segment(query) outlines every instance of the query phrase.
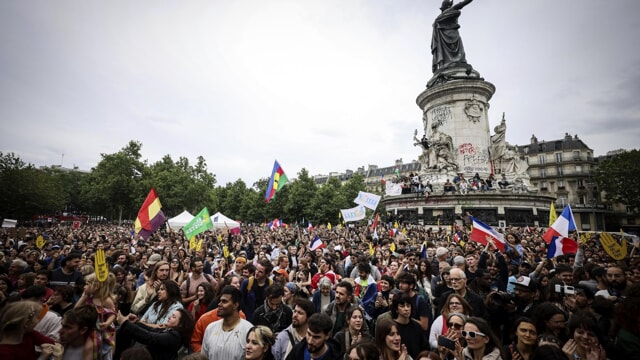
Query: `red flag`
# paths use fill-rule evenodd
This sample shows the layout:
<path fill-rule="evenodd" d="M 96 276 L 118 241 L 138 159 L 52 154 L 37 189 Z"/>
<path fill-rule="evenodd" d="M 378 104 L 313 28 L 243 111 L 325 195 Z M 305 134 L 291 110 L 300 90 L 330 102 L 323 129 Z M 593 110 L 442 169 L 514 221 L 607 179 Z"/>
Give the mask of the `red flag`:
<path fill-rule="evenodd" d="M 379 222 L 379 215 L 377 212 L 376 215 L 374 219 L 374 221 L 371 227 L 372 232 L 377 226 Z"/>

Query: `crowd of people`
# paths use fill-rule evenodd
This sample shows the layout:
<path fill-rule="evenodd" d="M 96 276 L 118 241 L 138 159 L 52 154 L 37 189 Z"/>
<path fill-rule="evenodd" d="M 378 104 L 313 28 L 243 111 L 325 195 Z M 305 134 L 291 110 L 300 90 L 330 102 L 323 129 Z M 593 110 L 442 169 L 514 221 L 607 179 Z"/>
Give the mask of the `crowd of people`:
<path fill-rule="evenodd" d="M 339 226 L 312 230 L 243 225 L 237 235 L 224 230 L 210 230 L 199 235 L 203 244 L 195 247 L 179 232 L 160 230 L 147 239 L 139 238 L 126 226 L 98 224 L 73 227 L 30 228 L 0 235 L 0 359 L 288 359 L 414 360 L 437 359 L 615 359 L 640 358 L 640 260 L 635 246 L 624 260 L 613 261 L 595 238 L 582 240 L 577 252 L 547 259 L 542 229 L 504 228 L 506 249 L 500 252 L 490 240 L 486 245 L 468 241 L 469 227 L 443 228 L 405 224 L 401 231 L 391 231 L 389 224 L 379 224 L 375 232 L 368 226 Z M 105 253 L 109 268 L 107 279 L 100 281 L 95 271 L 95 255 L 100 249 Z"/>

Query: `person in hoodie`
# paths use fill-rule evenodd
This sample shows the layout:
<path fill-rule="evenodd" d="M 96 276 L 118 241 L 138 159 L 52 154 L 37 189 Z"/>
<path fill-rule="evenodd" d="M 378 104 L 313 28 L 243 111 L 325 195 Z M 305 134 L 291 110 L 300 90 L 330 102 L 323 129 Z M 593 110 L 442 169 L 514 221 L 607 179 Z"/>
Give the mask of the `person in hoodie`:
<path fill-rule="evenodd" d="M 308 321 L 308 328 L 306 336 L 302 341 L 293 347 L 293 348 L 285 360 L 310 359 L 335 360 L 339 360 L 343 359 L 344 353 L 341 351 L 340 346 L 332 337 L 332 333 L 333 323 L 331 319 L 327 314 L 317 313 L 311 316 Z"/>

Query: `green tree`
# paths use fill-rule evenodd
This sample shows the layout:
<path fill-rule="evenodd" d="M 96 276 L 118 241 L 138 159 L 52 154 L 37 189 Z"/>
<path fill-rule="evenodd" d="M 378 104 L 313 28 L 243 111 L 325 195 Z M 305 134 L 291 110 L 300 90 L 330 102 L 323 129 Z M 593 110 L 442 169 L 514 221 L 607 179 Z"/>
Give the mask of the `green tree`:
<path fill-rule="evenodd" d="M 340 208 L 340 204 L 344 204 L 345 200 L 340 193 L 341 184 L 340 180 L 334 177 L 330 177 L 327 182 L 327 183 L 320 187 L 312 201 L 312 206 L 314 210 L 312 219 L 319 224 L 325 224 L 332 220 L 334 224 L 337 224 L 337 215 Z"/>
<path fill-rule="evenodd" d="M 314 180 L 309 175 L 307 170 L 304 167 L 298 174 L 298 178 L 288 184 L 289 190 L 289 195 L 288 200 L 284 207 L 286 215 L 290 222 L 299 222 L 303 219 L 310 219 L 315 216 L 312 205 L 312 199 L 314 198 L 318 188 Z"/>
<path fill-rule="evenodd" d="M 636 214 L 640 209 L 640 176 L 640 150 L 634 149 L 601 162 L 594 172 L 594 178 L 598 186 L 598 190 L 606 193 L 606 202 L 612 204 L 618 203 L 627 205 Z"/>
<path fill-rule="evenodd" d="M 12 218 L 23 221 L 32 219 L 34 215 L 43 214 L 51 214 L 63 210 L 67 199 L 62 185 L 61 178 L 50 171 L 38 169 L 31 164 L 26 163 L 13 153 L 4 154 L 0 152 L 0 217 Z"/>
<path fill-rule="evenodd" d="M 116 153 L 112 154 L 101 154 L 102 160 L 92 170 L 83 189 L 83 196 L 86 201 L 90 202 L 92 209 L 98 213 L 105 214 L 110 218 L 116 218 L 122 221 L 123 215 L 130 219 L 135 219 L 140 205 L 150 189 L 141 189 L 141 178 L 146 170 L 146 164 L 141 161 L 141 143 L 131 140 L 126 146 Z"/>

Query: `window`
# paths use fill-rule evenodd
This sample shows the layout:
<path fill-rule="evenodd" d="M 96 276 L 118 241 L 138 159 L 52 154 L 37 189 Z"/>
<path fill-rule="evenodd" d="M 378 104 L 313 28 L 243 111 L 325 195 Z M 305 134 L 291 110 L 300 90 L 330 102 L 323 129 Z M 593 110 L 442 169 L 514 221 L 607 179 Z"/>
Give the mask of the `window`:
<path fill-rule="evenodd" d="M 584 179 L 578 179 L 577 181 L 577 185 L 579 189 L 584 189 L 585 187 L 584 183 Z"/>
<path fill-rule="evenodd" d="M 562 162 L 562 153 L 556 153 L 555 156 L 556 162 Z"/>
<path fill-rule="evenodd" d="M 548 189 L 548 183 L 546 181 L 542 181 L 540 184 L 540 189 L 544 189 L 544 190 Z"/>
<path fill-rule="evenodd" d="M 580 152 L 578 151 L 573 151 L 573 157 L 574 161 L 576 161 L 580 160 Z"/>
<path fill-rule="evenodd" d="M 558 189 L 564 189 L 565 187 L 565 181 L 563 180 L 559 180 L 557 184 L 558 185 Z"/>
<path fill-rule="evenodd" d="M 580 174 L 581 172 L 582 174 L 582 166 L 580 165 L 576 165 L 576 173 Z"/>
<path fill-rule="evenodd" d="M 557 200 L 557 201 L 560 206 L 558 206 L 564 208 L 567 204 L 567 197 L 565 196 L 559 196 Z"/>
<path fill-rule="evenodd" d="M 540 155 L 539 158 L 539 164 L 545 164 L 545 155 Z"/>
<path fill-rule="evenodd" d="M 558 166 L 557 169 L 557 175 L 561 176 L 563 175 L 563 171 L 562 166 Z"/>

